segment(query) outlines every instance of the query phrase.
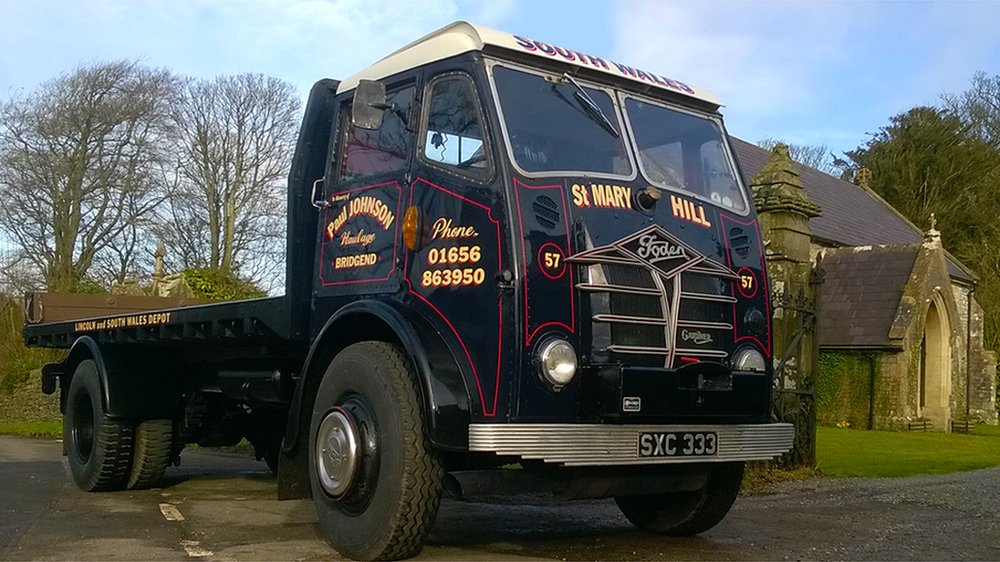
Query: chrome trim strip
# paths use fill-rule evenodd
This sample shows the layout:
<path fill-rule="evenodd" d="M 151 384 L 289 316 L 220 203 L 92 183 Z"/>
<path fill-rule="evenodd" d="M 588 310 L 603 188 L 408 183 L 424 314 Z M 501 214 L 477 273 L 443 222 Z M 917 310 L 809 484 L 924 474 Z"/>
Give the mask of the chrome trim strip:
<path fill-rule="evenodd" d="M 676 355 L 676 345 L 677 325 L 680 315 L 680 305 L 681 295 L 683 291 L 682 281 L 683 275 L 675 275 L 672 280 L 672 294 L 669 305 L 667 304 L 668 297 L 666 283 L 670 281 L 655 275 L 654 280 L 660 287 L 663 292 L 661 299 L 661 306 L 664 316 L 671 319 L 672 324 L 665 329 L 665 336 L 667 344 L 671 347 L 671 351 L 664 360 L 664 368 L 670 368 L 674 363 Z"/>
<path fill-rule="evenodd" d="M 644 265 L 632 259 L 603 254 L 590 256 L 573 256 L 567 257 L 565 261 L 571 263 L 594 265 L 599 265 L 608 263 L 622 265 L 632 266 L 638 268 L 646 269 Z"/>
<path fill-rule="evenodd" d="M 617 353 L 634 354 L 656 354 L 669 355 L 671 349 L 667 348 L 653 347 L 637 346 L 613 345 L 606 346 L 605 350 Z"/>
<path fill-rule="evenodd" d="M 731 273 L 721 271 L 711 268 L 704 268 L 697 265 L 691 267 L 684 271 L 684 273 L 693 273 L 701 275 L 722 278 L 722 279 L 735 280 L 739 279 L 739 277 Z"/>
<path fill-rule="evenodd" d="M 677 354 L 698 356 L 717 357 L 723 358 L 728 357 L 728 353 L 724 351 L 705 349 L 687 349 L 679 348 L 675 350 Z"/>
<path fill-rule="evenodd" d="M 513 456 L 569 466 L 597 466 L 651 464 L 679 464 L 765 460 L 779 456 L 792 448 L 794 434 L 793 426 L 787 423 L 724 425 L 656 425 L 566 424 L 474 424 L 469 425 L 469 450 L 475 452 L 493 452 L 499 455 Z M 708 457 L 639 457 L 639 435 L 648 432 L 715 432 L 718 436 L 718 454 Z"/>
<path fill-rule="evenodd" d="M 733 324 L 701 321 L 691 321 L 681 320 L 677 323 L 679 328 L 696 328 L 711 329 L 730 330 L 733 328 Z"/>
<path fill-rule="evenodd" d="M 577 288 L 583 290 L 595 292 L 612 292 L 632 294 L 656 296 L 661 296 L 660 290 L 655 288 L 650 288 L 631 286 L 627 286 L 606 284 L 578 283 Z"/>
<path fill-rule="evenodd" d="M 634 324 L 664 326 L 668 325 L 669 321 L 663 318 L 630 316 L 609 314 L 597 314 L 593 316 L 593 320 L 599 322 Z"/>
<path fill-rule="evenodd" d="M 737 299 L 733 297 L 725 295 L 718 295 L 699 293 L 689 293 L 685 292 L 680 294 L 682 298 L 689 298 L 699 300 L 701 300 L 730 303 L 736 303 Z"/>

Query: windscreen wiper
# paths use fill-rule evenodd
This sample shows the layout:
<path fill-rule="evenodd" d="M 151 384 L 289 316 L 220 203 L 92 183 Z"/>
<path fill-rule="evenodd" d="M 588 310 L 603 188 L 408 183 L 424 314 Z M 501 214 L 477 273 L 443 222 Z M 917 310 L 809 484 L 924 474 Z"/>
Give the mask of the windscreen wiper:
<path fill-rule="evenodd" d="M 563 73 L 563 77 L 573 84 L 577 90 L 574 95 L 587 115 L 605 129 L 615 138 L 620 138 L 620 134 L 603 111 L 590 96 L 582 86 L 571 76 L 567 73 Z"/>

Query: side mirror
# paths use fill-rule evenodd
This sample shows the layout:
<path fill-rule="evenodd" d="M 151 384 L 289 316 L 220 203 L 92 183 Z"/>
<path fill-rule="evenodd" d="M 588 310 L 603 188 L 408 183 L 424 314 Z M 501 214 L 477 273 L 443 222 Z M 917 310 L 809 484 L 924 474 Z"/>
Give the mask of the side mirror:
<path fill-rule="evenodd" d="M 352 124 L 356 127 L 368 130 L 377 130 L 381 125 L 386 107 L 386 94 L 385 85 L 381 82 L 362 79 L 355 90 L 352 105 Z"/>

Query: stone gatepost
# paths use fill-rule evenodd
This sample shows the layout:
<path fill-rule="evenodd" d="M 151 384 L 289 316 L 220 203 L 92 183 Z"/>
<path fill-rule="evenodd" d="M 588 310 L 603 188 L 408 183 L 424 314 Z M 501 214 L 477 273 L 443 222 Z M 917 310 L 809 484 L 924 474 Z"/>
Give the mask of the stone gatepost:
<path fill-rule="evenodd" d="M 818 277 L 814 272 L 810 252 L 812 235 L 808 220 L 821 214 L 821 208 L 807 196 L 786 144 L 779 144 L 774 147 L 770 160 L 750 182 L 755 205 L 760 218 L 772 296 L 772 329 L 774 349 L 775 383 L 774 411 L 778 420 L 794 423 L 796 427 L 795 448 L 784 460 L 785 464 L 796 466 L 815 466 L 816 413 L 813 389 L 818 367 L 818 343 L 815 329 Z"/>

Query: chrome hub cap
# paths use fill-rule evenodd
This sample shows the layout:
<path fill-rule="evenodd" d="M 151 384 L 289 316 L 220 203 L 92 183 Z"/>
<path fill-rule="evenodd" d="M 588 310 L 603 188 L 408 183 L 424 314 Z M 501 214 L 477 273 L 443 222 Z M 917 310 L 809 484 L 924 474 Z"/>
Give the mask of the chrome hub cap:
<path fill-rule="evenodd" d="M 320 483 L 327 494 L 334 497 L 343 496 L 351 487 L 357 473 L 359 454 L 358 438 L 356 426 L 350 414 L 338 406 L 326 413 L 317 431 L 315 451 L 317 471 Z"/>

